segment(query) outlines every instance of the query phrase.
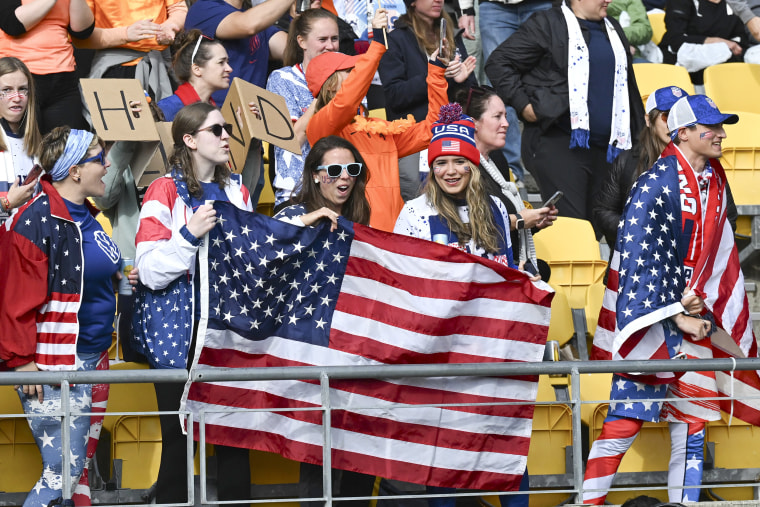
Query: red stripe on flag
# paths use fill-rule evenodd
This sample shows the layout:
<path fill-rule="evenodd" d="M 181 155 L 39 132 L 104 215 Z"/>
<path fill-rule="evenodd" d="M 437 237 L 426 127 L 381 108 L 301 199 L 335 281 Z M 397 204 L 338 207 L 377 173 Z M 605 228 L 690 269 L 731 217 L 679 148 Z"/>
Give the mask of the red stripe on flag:
<path fill-rule="evenodd" d="M 379 458 L 369 455 L 333 449 L 332 454 L 332 467 L 385 477 L 398 476 L 413 480 L 418 483 L 461 483 L 463 488 L 504 491 L 517 491 L 522 474 L 502 474 L 484 471 L 476 473 L 465 473 L 461 470 L 453 468 L 430 467 L 386 458 Z M 244 430 L 224 426 L 206 425 L 206 439 L 224 445 L 239 447 L 244 446 L 263 451 L 281 454 L 285 458 L 322 465 L 322 451 L 321 447 L 292 440 L 274 433 L 252 430 Z M 199 434 L 199 423 L 194 423 L 195 435 Z M 361 469 L 355 463 L 361 463 Z"/>

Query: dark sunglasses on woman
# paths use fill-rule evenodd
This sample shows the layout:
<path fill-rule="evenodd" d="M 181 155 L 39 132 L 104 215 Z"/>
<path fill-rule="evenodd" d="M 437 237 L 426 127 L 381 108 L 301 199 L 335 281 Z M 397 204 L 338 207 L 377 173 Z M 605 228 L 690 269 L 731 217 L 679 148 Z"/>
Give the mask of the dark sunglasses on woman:
<path fill-rule="evenodd" d="M 196 133 L 202 131 L 210 131 L 213 135 L 217 137 L 221 137 L 223 130 L 227 132 L 228 136 L 232 134 L 232 130 L 233 128 L 231 124 L 227 123 L 223 124 L 216 124 L 196 130 Z"/>

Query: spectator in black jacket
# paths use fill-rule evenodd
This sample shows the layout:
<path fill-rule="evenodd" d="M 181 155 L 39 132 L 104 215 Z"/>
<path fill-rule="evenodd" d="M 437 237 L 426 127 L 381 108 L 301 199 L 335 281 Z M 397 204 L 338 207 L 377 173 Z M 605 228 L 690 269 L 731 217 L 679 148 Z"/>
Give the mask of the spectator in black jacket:
<path fill-rule="evenodd" d="M 736 15 L 729 12 L 726 0 L 667 0 L 665 19 L 666 31 L 659 45 L 663 53 L 663 62 L 673 64 L 678 63 L 689 69 L 692 82 L 697 85 L 704 84 L 703 71 L 708 66 L 725 62 L 742 62 L 744 52 L 749 46 L 748 35 L 740 18 Z M 715 54 L 705 46 L 716 43 L 726 45 L 721 54 Z M 700 63 L 700 57 L 705 59 Z"/>
<path fill-rule="evenodd" d="M 522 157 L 527 169 L 535 176 L 545 200 L 560 189 L 565 193 L 560 211 L 560 215 L 590 220 L 595 199 L 614 159 L 621 153 L 631 148 L 631 138 L 641 129 L 644 113 L 633 71 L 628 42 L 618 21 L 606 16 L 606 1 L 571 0 L 569 4 L 536 13 L 492 53 L 486 64 L 486 73 L 500 96 L 520 113 L 525 122 L 522 147 Z"/>
<path fill-rule="evenodd" d="M 429 57 L 439 47 L 441 19 L 447 21 L 444 61 L 450 61 L 446 73 L 449 101 L 453 101 L 458 90 L 478 85 L 473 73 L 476 62 L 475 57 L 468 56 L 460 35 L 454 33 L 452 20 L 439 0 L 406 1 L 407 13 L 399 18 L 393 31 L 388 34 L 388 50 L 383 57 L 378 70 L 383 86 L 387 119 L 393 120 L 413 115 L 416 121 L 423 121 L 428 113 L 427 64 Z M 399 160 L 402 198 L 408 200 L 418 196 L 420 184 L 419 154 L 414 154 Z"/>

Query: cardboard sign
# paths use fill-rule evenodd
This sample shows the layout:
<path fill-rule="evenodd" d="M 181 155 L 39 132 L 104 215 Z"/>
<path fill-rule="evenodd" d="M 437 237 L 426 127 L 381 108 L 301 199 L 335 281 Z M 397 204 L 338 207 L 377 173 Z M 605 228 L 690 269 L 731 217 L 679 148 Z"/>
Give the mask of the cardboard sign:
<path fill-rule="evenodd" d="M 136 141 L 147 141 L 158 142 L 159 136 L 154 121 L 146 103 L 145 95 L 140 82 L 136 79 L 81 79 L 80 82 L 85 102 L 89 109 L 93 126 L 98 136 L 107 141 L 117 141 L 121 140 Z M 130 110 L 128 105 L 130 101 L 141 101 L 142 112 L 137 115 Z"/>
<path fill-rule="evenodd" d="M 234 78 L 226 99 L 221 110 L 226 122 L 233 125 L 233 132 L 230 138 L 231 165 L 233 172 L 241 174 L 251 143 L 265 141 L 296 154 L 301 155 L 301 148 L 296 138 L 288 108 L 283 97 L 247 82 L 239 78 Z M 261 118 L 257 117 L 251 113 L 248 104 L 254 101 L 258 106 Z M 241 111 L 240 119 L 236 113 L 239 107 Z"/>
<path fill-rule="evenodd" d="M 80 79 L 84 98 L 90 113 L 92 124 L 98 136 L 107 141 L 136 141 L 137 145 L 130 163 L 136 185 L 141 188 L 167 172 L 168 167 L 168 157 L 172 150 L 171 122 L 155 123 L 146 101 L 142 86 L 137 79 Z M 142 111 L 138 113 L 131 112 L 128 105 L 130 101 L 140 101 Z"/>
<path fill-rule="evenodd" d="M 169 161 L 173 148 L 173 141 L 171 133 L 172 122 L 159 122 L 155 124 L 160 138 L 160 142 L 141 142 L 135 152 L 131 160 L 130 164 L 137 187 L 143 187 L 147 186 L 156 179 L 166 173 L 169 167 Z"/>

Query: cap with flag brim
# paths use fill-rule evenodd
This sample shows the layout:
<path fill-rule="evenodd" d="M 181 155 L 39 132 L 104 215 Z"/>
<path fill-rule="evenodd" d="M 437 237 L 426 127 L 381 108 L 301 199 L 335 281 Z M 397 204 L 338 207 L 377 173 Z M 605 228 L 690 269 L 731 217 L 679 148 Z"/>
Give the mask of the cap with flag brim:
<path fill-rule="evenodd" d="M 689 127 L 698 124 L 707 125 L 730 124 L 736 124 L 739 120 L 738 115 L 721 113 L 713 101 L 708 97 L 704 95 L 692 95 L 680 99 L 671 107 L 668 117 L 668 131 L 674 132 L 683 127 Z"/>

